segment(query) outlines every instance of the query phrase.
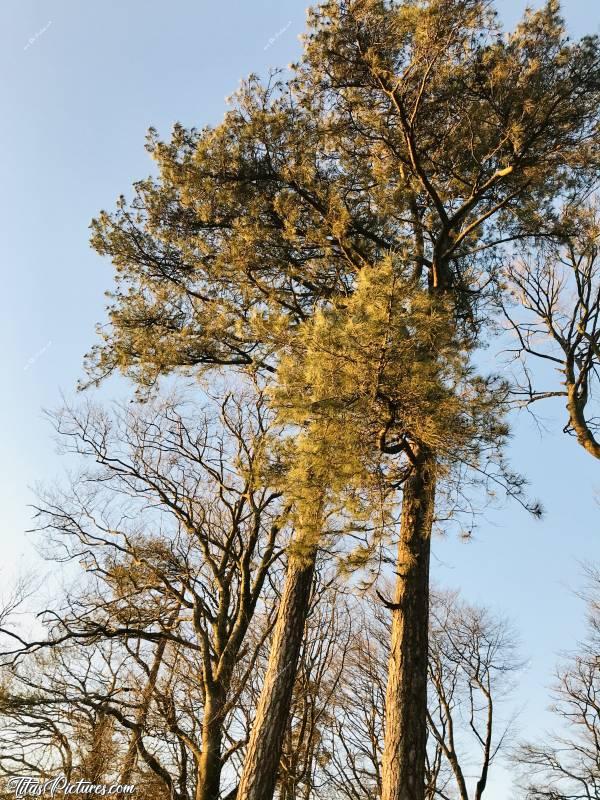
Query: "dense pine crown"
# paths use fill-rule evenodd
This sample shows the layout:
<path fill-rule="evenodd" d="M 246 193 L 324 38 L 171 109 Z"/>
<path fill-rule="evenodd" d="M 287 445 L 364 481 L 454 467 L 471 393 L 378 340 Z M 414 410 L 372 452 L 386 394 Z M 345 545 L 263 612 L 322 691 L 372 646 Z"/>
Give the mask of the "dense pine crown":
<path fill-rule="evenodd" d="M 322 454 L 336 444 L 338 458 L 328 457 L 329 486 L 355 481 L 363 487 L 382 470 L 399 482 L 424 448 L 437 452 L 438 461 L 477 463 L 483 452 L 496 459 L 507 431 L 501 419 L 505 387 L 500 382 L 475 376 L 470 365 L 488 302 L 502 289 L 499 266 L 507 245 L 562 233 L 559 210 L 595 183 L 599 152 L 600 53 L 596 36 L 570 43 L 555 0 L 527 15 L 511 35 L 502 33 L 491 3 L 478 0 L 419 0 L 398 2 L 335 0 L 310 10 L 303 57 L 286 80 L 273 78 L 265 87 L 254 75 L 243 83 L 221 125 L 196 131 L 176 126 L 167 144 L 151 133 L 148 146 L 158 166 L 158 178 L 138 182 L 131 205 L 122 198 L 113 216 L 103 212 L 93 224 L 93 246 L 116 264 L 117 285 L 103 342 L 88 357 L 94 380 L 118 368 L 146 387 L 173 370 L 196 371 L 231 366 L 266 380 L 283 420 L 302 426 L 313 456 L 302 468 L 322 487 Z"/>
<path fill-rule="evenodd" d="M 263 86 L 252 76 L 236 94 L 234 107 L 217 128 L 190 132 L 176 125 L 170 144 L 151 136 L 149 146 L 159 168 L 159 179 L 137 183 L 135 201 L 129 206 L 122 200 L 115 215 L 102 214 L 93 224 L 93 246 L 114 259 L 119 285 L 105 347 L 91 358 L 98 375 L 119 367 L 145 382 L 174 367 L 230 364 L 275 369 L 268 325 L 257 331 L 252 318 L 284 311 L 294 326 L 335 295 L 351 295 L 362 268 L 376 268 L 389 252 L 405 254 L 418 271 L 430 272 L 447 260 L 446 274 L 429 277 L 474 289 L 484 284 L 490 265 L 489 247 L 501 239 L 551 231 L 557 197 L 590 181 L 590 162 L 596 162 L 600 64 L 596 37 L 569 44 L 554 1 L 526 18 L 511 36 L 501 36 L 487 2 L 449 0 L 424 3 L 334 2 L 311 11 L 304 57 L 288 81 Z"/>

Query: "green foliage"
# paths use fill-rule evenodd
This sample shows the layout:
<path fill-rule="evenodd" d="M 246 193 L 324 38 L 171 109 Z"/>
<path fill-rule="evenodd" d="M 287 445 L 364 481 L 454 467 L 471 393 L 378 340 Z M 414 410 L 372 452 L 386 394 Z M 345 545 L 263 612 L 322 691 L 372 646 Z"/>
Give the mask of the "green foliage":
<path fill-rule="evenodd" d="M 251 325 L 253 315 L 293 327 L 334 294 L 351 294 L 360 270 L 378 264 L 389 252 L 403 254 L 434 283 L 454 286 L 467 316 L 474 313 L 473 297 L 462 290 L 482 288 L 494 272 L 494 248 L 502 239 L 535 236 L 554 229 L 558 199 L 594 182 L 598 163 L 598 102 L 600 98 L 600 63 L 596 37 L 569 43 L 555 2 L 528 14 L 512 35 L 503 37 L 488 2 L 477 0 L 435 0 L 395 3 L 334 1 L 311 10 L 304 57 L 287 83 L 272 81 L 265 87 L 252 75 L 235 95 L 233 107 L 218 127 L 188 131 L 177 125 L 168 144 L 151 132 L 148 146 L 158 166 L 159 178 L 138 182 L 131 206 L 122 197 L 115 215 L 103 212 L 93 224 L 92 245 L 115 263 L 117 285 L 103 342 L 88 361 L 94 379 L 118 368 L 146 386 L 173 369 L 192 371 L 225 365 L 264 371 L 276 368 L 278 330 Z"/>
<path fill-rule="evenodd" d="M 555 0 L 527 14 L 512 34 L 504 35 L 488 0 L 330 0 L 310 10 L 303 56 L 286 82 L 273 77 L 265 87 L 254 75 L 242 84 L 220 126 L 195 131 L 176 125 L 169 143 L 151 132 L 148 143 L 159 177 L 138 182 L 130 205 L 122 198 L 114 215 L 103 212 L 93 224 L 92 245 L 116 265 L 116 288 L 102 340 L 87 360 L 92 381 L 118 369 L 146 388 L 173 370 L 195 375 L 215 368 L 241 370 L 267 383 L 281 418 L 299 434 L 284 445 L 281 462 L 300 528 L 312 542 L 329 503 L 363 512 L 381 498 L 381 477 L 388 488 L 398 486 L 422 451 L 433 452 L 441 475 L 454 463 L 478 470 L 487 457 L 502 465 L 504 383 L 475 375 L 470 362 L 489 315 L 488 300 L 505 291 L 499 276 L 504 243 L 554 236 L 560 229 L 560 205 L 573 205 L 597 180 L 599 144 L 600 50 L 596 36 L 570 43 Z"/>
<path fill-rule="evenodd" d="M 436 454 L 439 478 L 466 461 L 474 469 L 491 457 L 499 457 L 509 431 L 503 418 L 508 387 L 503 380 L 478 376 L 470 365 L 471 342 L 458 336 L 449 296 L 432 295 L 411 278 L 411 269 L 387 257 L 378 268 L 361 271 L 352 296 L 318 309 L 310 319 L 299 325 L 282 352 L 277 381 L 269 395 L 281 421 L 300 433 L 289 447 L 286 493 L 293 497 L 298 508 L 308 496 L 321 496 L 325 486 L 330 505 L 343 507 L 357 518 L 379 519 L 381 531 L 392 518 L 396 489 L 424 451 Z M 352 553 L 351 560 L 364 561 L 364 554 Z"/>
<path fill-rule="evenodd" d="M 400 452 L 411 443 L 453 457 L 476 436 L 500 437 L 507 432 L 502 425 L 491 419 L 485 423 L 483 417 L 501 407 L 505 389 L 502 383 L 488 385 L 473 373 L 469 363 L 470 343 L 460 339 L 453 323 L 452 307 L 447 297 L 433 296 L 393 266 L 392 259 L 386 259 L 378 269 L 361 271 L 355 291 L 346 302 L 317 311 L 312 318 L 301 326 L 278 370 L 278 385 L 271 393 L 284 421 L 302 425 L 308 420 L 320 421 L 324 428 L 322 436 L 329 439 L 329 447 L 347 450 L 346 465 L 366 463 L 376 444 L 382 454 Z"/>

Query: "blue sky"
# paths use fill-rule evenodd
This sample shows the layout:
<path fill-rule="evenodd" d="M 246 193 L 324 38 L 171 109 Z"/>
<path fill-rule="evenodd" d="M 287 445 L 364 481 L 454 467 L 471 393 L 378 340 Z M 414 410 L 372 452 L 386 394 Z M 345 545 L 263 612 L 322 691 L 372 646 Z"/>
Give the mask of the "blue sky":
<path fill-rule="evenodd" d="M 307 0 L 222 0 L 218 3 L 201 0 L 111 0 L 99 3 L 68 0 L 6 0 L 0 6 L 0 104 L 5 110 L 0 135 L 0 239 L 2 243 L 2 291 L 0 295 L 0 339 L 4 344 L 4 389 L 0 394 L 0 498 L 5 581 L 36 558 L 24 530 L 31 526 L 31 485 L 53 479 L 63 468 L 41 410 L 58 406 L 61 391 L 70 396 L 81 373 L 82 356 L 94 341 L 94 324 L 103 318 L 104 292 L 111 287 L 111 269 L 88 248 L 88 221 L 101 208 L 112 208 L 116 196 L 152 169 L 143 145 L 146 129 L 152 124 L 165 136 L 176 119 L 189 126 L 219 121 L 225 107 L 225 98 L 250 71 L 264 74 L 270 66 L 284 66 L 298 56 Z M 543 522 L 534 522 L 516 506 L 485 514 L 474 542 L 464 545 L 450 537 L 435 542 L 433 571 L 436 581 L 461 588 L 467 598 L 493 606 L 516 621 L 530 666 L 517 692 L 522 732 L 532 735 L 551 724 L 544 710 L 557 652 L 572 647 L 582 631 L 583 611 L 573 592 L 581 583 L 580 562 L 600 561 L 599 510 L 593 494 L 600 485 L 599 465 L 559 432 L 563 423 L 560 407 L 543 408 L 551 433 L 542 438 L 526 416 L 516 422 L 512 453 L 513 464 L 530 478 L 533 492 L 548 510 Z M 585 0 L 567 0 L 563 5 L 573 36 L 600 30 L 600 8 Z M 499 0 L 497 7 L 506 25 L 511 26 L 525 7 L 523 0 Z M 492 781 L 489 800 L 508 798 L 509 776 L 499 771 Z M 101 392 L 105 396 L 124 388 L 113 384 Z"/>

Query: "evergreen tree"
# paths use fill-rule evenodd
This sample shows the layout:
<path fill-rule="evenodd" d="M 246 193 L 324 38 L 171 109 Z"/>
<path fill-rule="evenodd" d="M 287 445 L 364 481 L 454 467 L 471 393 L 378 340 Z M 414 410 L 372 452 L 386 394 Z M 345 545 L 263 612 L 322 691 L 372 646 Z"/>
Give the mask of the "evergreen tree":
<path fill-rule="evenodd" d="M 480 458 L 496 458 L 507 432 L 500 416 L 504 386 L 473 374 L 468 358 L 483 336 L 488 299 L 503 289 L 498 277 L 502 252 L 512 243 L 558 233 L 560 204 L 574 204 L 597 178 L 600 51 L 595 36 L 573 44 L 567 38 L 556 0 L 527 15 L 512 34 L 504 35 L 487 0 L 331 0 L 311 10 L 303 57 L 288 79 L 261 84 L 253 75 L 243 84 L 221 125 L 196 131 L 177 126 L 167 144 L 151 133 L 148 146 L 158 165 L 158 178 L 138 182 L 132 203 L 121 199 L 115 214 L 102 213 L 93 225 L 93 245 L 115 262 L 117 285 L 102 343 L 90 353 L 89 366 L 94 381 L 118 369 L 146 388 L 174 370 L 195 374 L 225 367 L 249 373 L 269 387 L 273 402 L 294 433 L 283 452 L 282 482 L 294 505 L 296 539 L 292 546 L 270 661 L 238 792 L 238 800 L 268 800 L 273 794 L 317 552 L 332 510 L 358 493 L 371 494 L 382 481 L 387 500 L 403 491 L 392 624 L 382 789 L 383 800 L 423 800 L 424 787 L 429 551 L 437 488 L 457 463 L 481 470 Z"/>

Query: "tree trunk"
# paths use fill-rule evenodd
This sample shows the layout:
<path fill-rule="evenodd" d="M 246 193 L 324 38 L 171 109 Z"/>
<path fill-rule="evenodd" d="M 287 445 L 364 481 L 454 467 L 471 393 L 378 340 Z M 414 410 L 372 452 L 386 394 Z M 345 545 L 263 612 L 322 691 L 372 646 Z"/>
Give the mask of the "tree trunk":
<path fill-rule="evenodd" d="M 220 781 L 222 764 L 221 759 L 221 750 L 223 730 L 223 712 L 225 693 L 221 688 L 217 687 L 214 692 L 208 692 L 205 703 L 202 727 L 202 754 L 198 765 L 197 784 L 195 800 L 217 800 L 220 796 Z"/>
<path fill-rule="evenodd" d="M 586 399 L 578 397 L 578 392 L 577 381 L 572 369 L 568 367 L 567 372 L 567 409 L 569 416 L 569 421 L 579 444 L 596 459 L 600 459 L 600 444 L 596 439 L 589 424 L 586 420 L 584 411 Z"/>
<path fill-rule="evenodd" d="M 391 647 L 386 698 L 386 718 L 382 776 L 382 800 L 424 800 L 427 727 L 427 686 L 430 542 L 435 498 L 435 460 L 430 453 L 421 453 L 411 476 L 404 484 L 400 535 L 397 560 L 397 576 L 394 601 L 392 607 Z"/>
<path fill-rule="evenodd" d="M 301 555 L 292 553 L 288 561 L 285 584 L 279 607 L 265 679 L 258 704 L 236 800 L 272 800 L 275 788 L 285 731 L 290 710 L 304 628 L 309 609 L 316 557 L 316 548 L 312 547 L 309 552 Z"/>

